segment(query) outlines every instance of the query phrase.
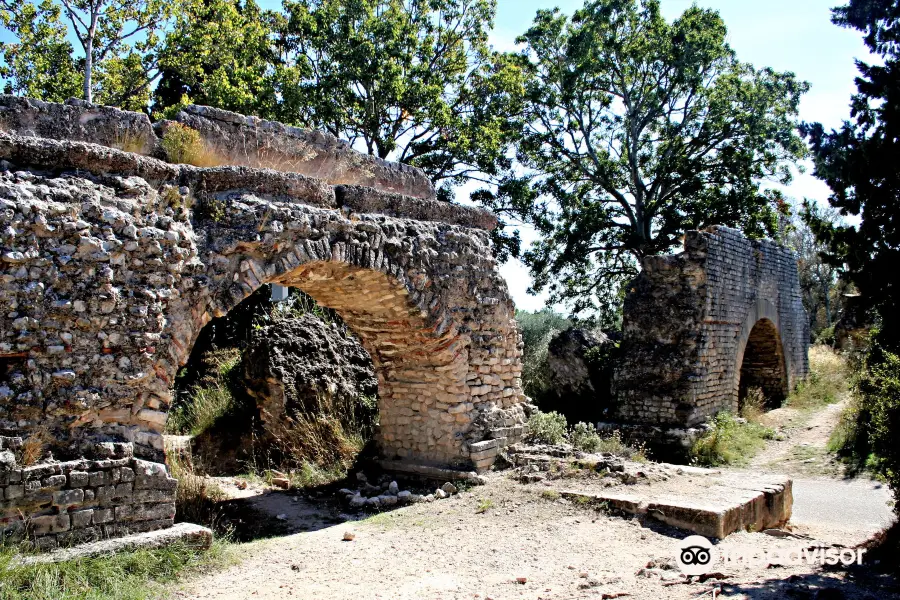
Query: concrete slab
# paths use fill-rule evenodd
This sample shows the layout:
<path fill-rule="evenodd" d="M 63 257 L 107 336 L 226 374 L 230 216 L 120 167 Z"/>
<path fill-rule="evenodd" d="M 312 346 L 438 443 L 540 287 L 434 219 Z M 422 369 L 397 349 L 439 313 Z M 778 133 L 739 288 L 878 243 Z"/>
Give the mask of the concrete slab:
<path fill-rule="evenodd" d="M 601 490 L 568 490 L 561 493 L 564 497 L 581 502 L 588 502 L 630 514 L 645 514 L 667 524 L 710 538 L 721 539 L 739 530 L 754 531 L 780 527 L 790 520 L 793 500 L 791 479 L 780 475 L 752 476 L 745 474 L 706 472 L 696 482 L 692 479 L 674 480 L 648 485 L 617 486 Z M 700 474 L 693 471 L 694 478 Z"/>
<path fill-rule="evenodd" d="M 22 557 L 21 561 L 22 565 L 62 562 L 82 558 L 87 558 L 113 554 L 119 552 L 140 549 L 148 549 L 164 547 L 179 542 L 199 550 L 207 550 L 211 545 L 213 537 L 212 531 L 205 527 L 189 523 L 179 523 L 170 528 L 131 535 L 123 537 L 87 543 L 38 555 Z"/>

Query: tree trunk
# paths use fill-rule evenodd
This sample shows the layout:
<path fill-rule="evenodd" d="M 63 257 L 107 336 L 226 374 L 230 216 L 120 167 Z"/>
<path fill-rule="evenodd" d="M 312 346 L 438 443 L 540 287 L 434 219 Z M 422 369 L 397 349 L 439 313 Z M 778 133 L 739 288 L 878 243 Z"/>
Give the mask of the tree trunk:
<path fill-rule="evenodd" d="M 85 50 L 84 96 L 86 102 L 92 102 L 92 80 L 93 58 L 93 46 L 96 33 L 97 23 L 102 2 L 91 3 L 90 4 L 90 26 L 87 32 L 84 46 Z"/>
<path fill-rule="evenodd" d="M 92 54 L 92 40 L 89 40 L 87 50 L 86 48 L 84 83 L 84 100 L 89 103 L 92 102 L 92 69 L 93 65 Z"/>

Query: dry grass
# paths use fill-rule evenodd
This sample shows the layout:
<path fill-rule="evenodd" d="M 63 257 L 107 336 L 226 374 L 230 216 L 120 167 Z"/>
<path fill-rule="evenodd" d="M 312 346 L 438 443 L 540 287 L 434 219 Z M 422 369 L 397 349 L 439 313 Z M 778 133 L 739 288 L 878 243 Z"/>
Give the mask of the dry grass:
<path fill-rule="evenodd" d="M 23 466 L 30 466 L 39 462 L 45 455 L 47 449 L 52 439 L 48 428 L 44 427 L 35 431 L 25 438 L 18 452 L 18 462 Z"/>
<path fill-rule="evenodd" d="M 374 422 L 377 400 L 373 398 L 364 398 L 359 402 L 345 401 L 339 402 L 329 396 L 319 395 L 314 405 L 281 420 L 276 427 L 270 428 L 274 446 L 284 465 L 308 471 L 313 467 L 330 472 L 349 467 L 371 437 L 374 431 Z"/>
<path fill-rule="evenodd" d="M 207 147 L 198 131 L 179 123 L 168 123 L 161 142 L 170 162 L 180 164 L 188 164 L 199 167 L 214 167 L 227 163 L 217 153 Z"/>
<path fill-rule="evenodd" d="M 170 475 L 178 480 L 178 485 L 176 497 L 176 505 L 178 520 L 206 525 L 212 527 L 216 525 L 216 504 L 227 499 L 226 495 L 213 480 L 195 473 L 189 454 L 184 454 L 178 449 L 167 448 L 166 454 Z"/>
<path fill-rule="evenodd" d="M 846 359 L 830 347 L 822 345 L 814 345 L 809 352 L 810 374 L 807 380 L 800 383 L 787 399 L 786 405 L 800 409 L 812 409 L 837 402 L 844 398 L 850 392 L 851 378 L 850 369 Z"/>
<path fill-rule="evenodd" d="M 739 415 L 748 421 L 758 423 L 761 416 L 765 413 L 766 407 L 766 400 L 765 395 L 762 389 L 758 387 L 749 387 L 746 396 L 742 401 Z"/>
<path fill-rule="evenodd" d="M 128 130 L 123 132 L 117 132 L 114 143 L 114 147 L 125 152 L 140 154 L 146 154 L 148 143 L 146 138 L 142 135 L 133 131 Z"/>

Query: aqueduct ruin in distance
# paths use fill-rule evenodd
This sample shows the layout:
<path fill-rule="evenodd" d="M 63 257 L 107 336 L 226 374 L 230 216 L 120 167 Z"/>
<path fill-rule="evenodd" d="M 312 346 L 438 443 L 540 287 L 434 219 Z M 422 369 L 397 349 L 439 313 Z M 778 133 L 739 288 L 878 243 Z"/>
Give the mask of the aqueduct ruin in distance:
<path fill-rule="evenodd" d="M 268 282 L 297 287 L 340 314 L 372 356 L 379 382 L 379 449 L 385 457 L 411 463 L 482 469 L 490 466 L 501 447 L 522 437 L 526 399 L 521 386 L 521 342 L 509 293 L 490 250 L 489 232 L 497 221 L 486 211 L 436 201 L 431 184 L 419 170 L 360 155 L 334 137 L 204 107 L 187 107 L 176 119 L 196 130 L 222 167 L 201 168 L 164 162 L 157 132 L 146 116 L 72 100 L 62 105 L 0 96 L 0 385 L 0 530 L 25 527 L 45 545 L 171 526 L 174 515 L 174 482 L 160 465 L 130 456 L 161 460 L 163 433 L 175 372 L 186 360 L 201 328 Z M 713 412 L 734 406 L 748 381 L 776 397 L 806 373 L 806 332 L 793 257 L 772 243 L 750 242 L 731 229 L 689 234 L 685 254 L 652 261 L 629 299 L 625 322 L 625 361 L 617 376 L 621 419 L 691 427 Z M 76 459 L 18 468 L 9 450 L 28 438 L 47 441 L 58 457 Z"/>

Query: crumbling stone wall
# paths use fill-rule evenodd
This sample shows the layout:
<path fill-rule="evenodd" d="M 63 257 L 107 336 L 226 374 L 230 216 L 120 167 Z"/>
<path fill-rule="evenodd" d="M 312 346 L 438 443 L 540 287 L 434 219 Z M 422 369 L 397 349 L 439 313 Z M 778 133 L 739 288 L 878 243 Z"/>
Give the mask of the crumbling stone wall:
<path fill-rule="evenodd" d="M 319 398 L 328 398 L 335 406 L 358 405 L 361 396 L 377 398 L 378 384 L 371 358 L 354 335 L 348 335 L 334 324 L 327 323 L 313 314 L 308 313 L 298 317 L 284 318 L 255 329 L 243 354 L 241 367 L 248 394 L 255 399 L 263 425 L 271 430 L 295 412 L 307 412 L 312 407 L 317 407 Z"/>
<path fill-rule="evenodd" d="M 645 259 L 642 273 L 629 287 L 624 308 L 622 354 L 613 379 L 619 420 L 691 428 L 721 410 L 737 411 L 748 386 L 758 386 L 775 404 L 781 401 L 789 390 L 808 374 L 808 320 L 802 304 L 795 256 L 787 249 L 769 240 L 749 240 L 734 228 L 714 227 L 704 231 L 691 231 L 686 234 L 683 253 L 672 256 L 656 256 Z"/>
<path fill-rule="evenodd" d="M 0 427 L 24 436 L 47 430 L 57 452 L 73 454 L 83 439 L 129 440 L 139 456 L 159 458 L 174 374 L 187 359 L 199 331 L 213 317 L 223 315 L 266 282 L 298 287 L 341 315 L 371 355 L 378 379 L 380 424 L 377 441 L 386 458 L 481 469 L 491 464 L 500 447 L 521 435 L 524 416 L 520 374 L 521 345 L 511 300 L 490 249 L 489 232 L 497 220 L 485 211 L 358 186 L 334 185 L 296 173 L 244 167 L 199 168 L 174 164 L 97 144 L 48 139 L 71 129 L 71 124 L 31 126 L 19 136 L 8 120 L 0 137 L 0 310 L 0 357 L 15 361 L 0 384 Z M 35 112 L 32 118 L 81 119 L 76 110 Z"/>
<path fill-rule="evenodd" d="M 0 536 L 4 541 L 27 539 L 38 549 L 45 550 L 95 540 L 171 527 L 174 522 L 177 481 L 170 477 L 164 465 L 137 459 L 130 455 L 130 444 L 105 444 L 118 450 L 112 457 L 93 460 L 83 459 L 42 464 L 21 468 L 17 466 L 9 450 L 0 453 L 0 501 Z"/>
<path fill-rule="evenodd" d="M 146 114 L 119 110 L 115 108 L 91 104 L 79 99 L 72 98 L 63 103 L 56 103 L 0 94 L 0 131 L 15 132 L 22 135 L 95 143 L 122 150 L 160 157 L 162 151 L 150 120 Z"/>
<path fill-rule="evenodd" d="M 418 169 L 354 151 L 348 143 L 324 132 L 306 130 L 206 106 L 187 106 L 175 116 L 174 120 L 200 132 L 208 153 L 227 164 L 240 165 L 300 173 L 334 184 L 360 185 L 417 198 L 433 198 L 435 191 L 430 179 Z M 162 122 L 157 126 L 162 133 L 168 123 Z"/>

